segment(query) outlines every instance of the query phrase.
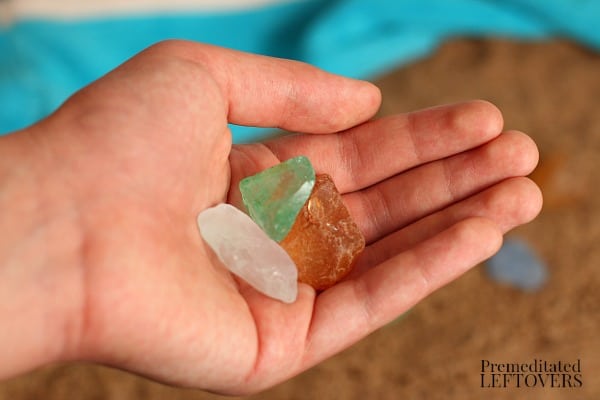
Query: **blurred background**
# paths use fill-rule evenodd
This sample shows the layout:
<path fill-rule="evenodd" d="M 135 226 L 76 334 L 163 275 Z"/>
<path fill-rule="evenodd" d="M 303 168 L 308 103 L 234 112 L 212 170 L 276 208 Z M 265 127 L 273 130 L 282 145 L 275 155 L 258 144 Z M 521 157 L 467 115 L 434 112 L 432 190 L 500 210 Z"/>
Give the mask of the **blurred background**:
<path fill-rule="evenodd" d="M 175 5 L 155 0 L 124 3 L 114 0 L 80 2 L 72 1 L 0 0 L 0 132 L 11 132 L 46 116 L 76 89 L 97 78 L 151 43 L 168 38 L 186 38 L 255 52 L 307 61 L 330 71 L 374 81 L 383 90 L 382 116 L 476 97 L 494 102 L 504 113 L 506 129 L 518 129 L 530 134 L 540 147 L 541 161 L 532 178 L 541 186 L 545 199 L 544 210 L 535 221 L 510 233 L 501 253 L 415 306 L 409 313 L 342 353 L 287 382 L 247 399 L 392 399 L 401 398 L 454 399 L 489 398 L 600 399 L 600 273 L 600 186 L 598 182 L 600 139 L 600 2 L 581 0 L 433 1 L 358 1 L 182 0 Z M 51 399 L 224 399 L 201 391 L 173 388 L 121 371 L 83 364 L 51 366 L 0 384 L 0 400 Z M 530 363 L 534 360 L 581 362 L 581 388 L 496 388 L 482 387 L 481 364 L 485 359 L 495 362 Z M 266 132 L 234 127 L 235 141 L 257 140 Z"/>

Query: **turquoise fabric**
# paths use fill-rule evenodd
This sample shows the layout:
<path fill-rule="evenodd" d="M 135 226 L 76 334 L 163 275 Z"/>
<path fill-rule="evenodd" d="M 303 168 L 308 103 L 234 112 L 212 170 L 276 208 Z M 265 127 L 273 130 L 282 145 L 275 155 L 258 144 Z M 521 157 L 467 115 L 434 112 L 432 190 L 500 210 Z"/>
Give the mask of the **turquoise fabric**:
<path fill-rule="evenodd" d="M 262 54 L 303 60 L 333 72 L 355 77 L 370 78 L 397 66 L 428 54 L 447 38 L 459 36 L 500 36 L 520 39 L 537 40 L 558 36 L 570 38 L 595 49 L 600 49 L 600 1 L 590 0 L 394 0 L 337 0 L 306 0 L 248 10 L 206 14 L 194 13 L 159 15 L 131 15 L 119 17 L 75 20 L 19 20 L 0 30 L 0 132 L 7 132 L 24 127 L 48 115 L 76 90 L 107 72 L 150 44 L 169 38 L 190 39 Z M 264 135 L 264 131 L 233 127 L 235 141 L 249 141 Z"/>

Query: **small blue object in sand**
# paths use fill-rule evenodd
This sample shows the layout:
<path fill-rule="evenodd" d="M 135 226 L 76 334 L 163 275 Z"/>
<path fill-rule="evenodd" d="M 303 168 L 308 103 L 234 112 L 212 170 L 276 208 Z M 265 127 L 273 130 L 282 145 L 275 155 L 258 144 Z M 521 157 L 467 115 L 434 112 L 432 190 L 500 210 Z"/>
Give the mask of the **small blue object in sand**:
<path fill-rule="evenodd" d="M 548 277 L 548 272 L 547 267 L 532 250 L 527 243 L 522 240 L 514 238 L 510 238 L 505 241 L 499 252 L 486 262 L 486 270 L 489 276 L 492 280 L 518 288 L 525 291 L 532 292 L 536 291 L 542 288 L 546 282 Z"/>

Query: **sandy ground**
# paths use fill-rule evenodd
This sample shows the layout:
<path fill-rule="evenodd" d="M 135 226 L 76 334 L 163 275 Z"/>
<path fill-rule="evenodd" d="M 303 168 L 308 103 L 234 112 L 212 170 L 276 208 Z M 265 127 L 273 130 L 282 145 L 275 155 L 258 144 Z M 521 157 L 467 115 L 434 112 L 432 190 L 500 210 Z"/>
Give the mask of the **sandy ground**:
<path fill-rule="evenodd" d="M 544 289 L 536 293 L 526 293 L 489 281 L 480 266 L 418 305 L 402 319 L 382 329 L 341 354 L 287 382 L 248 399 L 468 399 L 475 398 L 498 399 L 529 398 L 560 399 L 600 399 L 600 319 L 598 315 L 600 300 L 600 207 L 600 188 L 597 171 L 600 159 L 600 55 L 566 42 L 521 43 L 499 40 L 477 40 L 459 39 L 444 45 L 431 57 L 391 73 L 377 80 L 384 93 L 383 114 L 397 113 L 442 103 L 481 98 L 492 101 L 503 110 L 507 129 L 519 129 L 530 134 L 540 146 L 542 160 L 535 177 L 542 186 L 546 198 L 545 209 L 536 221 L 511 233 L 527 241 L 550 266 L 550 279 Z M 73 365 L 47 368 L 0 384 L 0 400 L 53 399 L 219 399 L 223 397 L 197 391 L 171 388 L 123 372 L 101 367 Z M 582 388 L 482 388 L 480 374 L 482 358 L 497 362 L 530 362 L 534 359 L 574 361 L 581 360 Z"/>

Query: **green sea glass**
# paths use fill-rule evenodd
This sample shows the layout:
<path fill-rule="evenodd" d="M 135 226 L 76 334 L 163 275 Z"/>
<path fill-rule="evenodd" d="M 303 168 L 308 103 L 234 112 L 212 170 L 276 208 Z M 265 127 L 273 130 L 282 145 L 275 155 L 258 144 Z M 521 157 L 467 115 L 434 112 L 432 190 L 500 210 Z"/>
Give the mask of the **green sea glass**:
<path fill-rule="evenodd" d="M 315 172 L 308 158 L 303 156 L 299 156 L 288 160 L 242 180 L 239 185 L 243 201 L 250 216 L 267 234 L 270 238 L 278 242 L 285 238 L 295 221 L 300 211 L 310 195 L 315 183 Z"/>

